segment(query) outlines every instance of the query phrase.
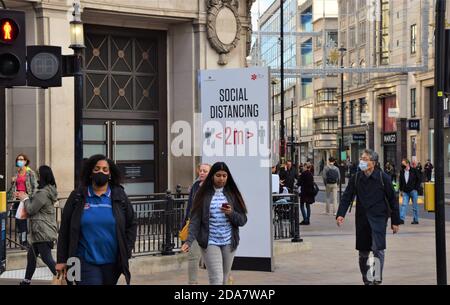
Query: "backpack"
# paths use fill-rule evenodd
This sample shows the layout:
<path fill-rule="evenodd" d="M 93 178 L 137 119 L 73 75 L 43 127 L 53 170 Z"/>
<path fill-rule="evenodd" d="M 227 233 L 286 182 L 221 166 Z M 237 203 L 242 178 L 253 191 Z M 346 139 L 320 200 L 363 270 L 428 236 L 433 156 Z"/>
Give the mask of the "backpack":
<path fill-rule="evenodd" d="M 326 184 L 336 184 L 338 182 L 339 178 L 339 171 L 338 173 L 337 169 L 331 168 L 330 167 L 326 174 Z"/>

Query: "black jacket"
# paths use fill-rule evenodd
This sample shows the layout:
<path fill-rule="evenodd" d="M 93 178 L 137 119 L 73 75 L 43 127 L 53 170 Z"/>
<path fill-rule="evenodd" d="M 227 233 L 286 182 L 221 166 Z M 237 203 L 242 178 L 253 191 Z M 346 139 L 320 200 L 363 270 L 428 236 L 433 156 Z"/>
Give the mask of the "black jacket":
<path fill-rule="evenodd" d="M 125 276 L 127 284 L 130 284 L 131 276 L 129 269 L 129 259 L 135 244 L 137 229 L 137 223 L 132 206 L 127 196 L 122 187 L 117 187 L 111 186 L 111 195 L 113 212 L 116 222 L 116 228 L 119 251 L 117 264 L 119 269 Z M 64 207 L 58 239 L 57 252 L 57 263 L 66 263 L 70 257 L 75 257 L 79 244 L 81 232 L 80 225 L 86 197 L 86 192 L 84 188 L 79 188 L 71 193 Z"/>
<path fill-rule="evenodd" d="M 302 175 L 300 175 L 298 180 L 297 185 L 301 187 L 300 199 L 301 203 L 313 204 L 315 202 L 314 189 L 314 178 L 311 172 L 307 170 L 302 173 Z"/>
<path fill-rule="evenodd" d="M 410 170 L 409 178 L 408 183 L 406 183 L 405 176 L 405 170 L 403 169 L 401 170 L 400 175 L 400 184 L 399 188 L 401 192 L 409 193 L 413 191 L 414 190 L 418 191 L 420 189 L 421 185 L 421 176 L 417 170 L 411 167 Z"/>
<path fill-rule="evenodd" d="M 386 249 L 386 228 L 388 217 L 388 211 L 391 210 L 391 225 L 400 225 L 399 206 L 398 201 L 395 194 L 390 177 L 379 169 L 375 169 L 371 176 L 367 177 L 363 172 L 359 172 L 351 177 L 341 200 L 336 218 L 345 216 L 356 195 L 356 214 L 355 218 L 356 226 L 356 249 L 362 251 L 368 251 L 372 250 L 372 239 L 376 238 L 378 241 L 379 250 Z M 383 179 L 383 183 L 380 179 Z"/>
<path fill-rule="evenodd" d="M 201 208 L 194 210 L 191 214 L 189 229 L 189 235 L 186 243 L 190 246 L 195 239 L 201 248 L 205 249 L 208 247 L 209 233 L 210 207 L 211 201 L 214 195 L 214 190 L 207 193 L 205 197 Z M 233 252 L 238 246 L 240 238 L 239 235 L 239 227 L 245 225 L 247 221 L 247 217 L 235 198 L 227 189 L 224 189 L 224 194 L 233 210 L 232 214 L 228 218 L 232 227 L 231 248 Z"/>

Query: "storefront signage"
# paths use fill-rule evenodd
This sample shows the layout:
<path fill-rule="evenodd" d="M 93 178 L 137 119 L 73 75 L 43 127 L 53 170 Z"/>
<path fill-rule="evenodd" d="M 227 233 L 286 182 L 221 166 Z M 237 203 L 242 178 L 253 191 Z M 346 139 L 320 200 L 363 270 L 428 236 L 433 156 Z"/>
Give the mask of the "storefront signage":
<path fill-rule="evenodd" d="M 384 142 L 385 146 L 387 143 L 387 145 L 392 144 L 396 144 L 397 142 L 397 134 L 395 133 L 387 133 L 389 134 L 384 134 Z"/>
<path fill-rule="evenodd" d="M 353 134 L 353 141 L 366 141 L 366 134 Z"/>
<path fill-rule="evenodd" d="M 420 120 L 416 119 L 412 120 L 409 120 L 408 123 L 408 129 L 411 130 L 415 130 L 419 131 L 420 129 Z"/>

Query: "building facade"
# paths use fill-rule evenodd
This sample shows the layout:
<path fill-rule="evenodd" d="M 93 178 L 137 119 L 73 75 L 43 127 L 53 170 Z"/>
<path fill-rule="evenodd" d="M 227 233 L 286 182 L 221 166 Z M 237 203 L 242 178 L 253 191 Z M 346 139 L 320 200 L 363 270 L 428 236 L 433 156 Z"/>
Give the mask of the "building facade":
<path fill-rule="evenodd" d="M 432 115 L 432 105 L 434 69 L 433 27 L 428 26 L 434 23 L 434 1 L 423 0 L 401 1 L 384 0 L 378 1 L 354 0 L 339 0 L 339 43 L 347 49 L 344 56 L 344 66 L 359 69 L 352 73 L 345 73 L 344 98 L 344 121 L 341 123 L 340 114 L 341 108 L 339 102 L 339 126 L 344 125 L 344 147 L 349 161 L 357 162 L 362 149 L 366 147 L 376 149 L 380 154 L 380 161 L 383 166 L 387 162 L 393 163 L 398 170 L 402 157 L 424 164 L 426 160 L 432 156 L 432 136 L 433 132 Z M 380 70 L 362 73 L 367 67 L 376 67 Z M 388 72 L 387 68 L 400 68 L 400 71 Z"/>
<path fill-rule="evenodd" d="M 145 194 L 173 189 L 178 183 L 186 187 L 192 183 L 195 164 L 201 159 L 195 155 L 194 147 L 198 148 L 201 130 L 195 127 L 199 120 L 196 114 L 201 111 L 197 81 L 197 72 L 202 69 L 216 69 L 245 67 L 250 45 L 251 26 L 250 11 L 253 0 L 213 1 L 176 0 L 172 1 L 157 0 L 153 1 L 140 0 L 128 1 L 109 0 L 98 1 L 81 0 L 81 6 L 86 48 L 84 54 L 83 158 L 101 152 L 117 162 L 125 177 L 125 186 L 128 194 Z M 7 187 L 15 170 L 14 161 L 17 153 L 25 153 L 30 157 L 32 169 L 46 163 L 53 168 L 61 196 L 66 196 L 74 188 L 74 78 L 63 78 L 63 87 L 46 89 L 21 88 L 7 89 L 2 105 L 6 105 L 6 172 L 4 183 Z M 72 18 L 72 1 L 60 0 L 12 1 L 4 0 L 8 8 L 26 11 L 27 45 L 50 45 L 61 46 L 64 54 L 73 54 L 70 48 L 69 23 Z M 191 154 L 174 155 L 171 146 L 172 141 L 182 130 L 173 127 L 175 122 L 187 122 L 184 132 L 191 132 Z"/>
<path fill-rule="evenodd" d="M 337 154 L 337 141 L 336 134 L 338 125 L 337 110 L 337 95 L 338 79 L 337 75 L 330 75 L 319 77 L 314 77 L 313 81 L 314 99 L 314 136 L 313 140 L 314 156 L 314 164 L 318 169 L 322 159 L 326 165 L 328 158 Z M 313 53 L 314 67 L 318 69 L 337 65 L 331 53 L 336 52 L 338 44 L 338 12 L 337 1 L 329 1 L 314 1 L 313 12 L 314 10 L 313 29 L 315 35 L 313 39 Z"/>

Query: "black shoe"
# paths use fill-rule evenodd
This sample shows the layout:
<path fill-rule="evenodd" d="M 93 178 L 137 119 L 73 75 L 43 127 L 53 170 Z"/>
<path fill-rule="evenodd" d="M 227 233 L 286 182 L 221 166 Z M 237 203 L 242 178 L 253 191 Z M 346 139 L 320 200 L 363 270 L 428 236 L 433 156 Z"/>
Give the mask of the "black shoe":
<path fill-rule="evenodd" d="M 23 280 L 18 284 L 22 286 L 23 285 L 30 285 L 31 283 L 31 281 Z"/>
<path fill-rule="evenodd" d="M 374 280 L 373 285 L 381 285 L 382 283 L 382 281 L 375 281 Z"/>
<path fill-rule="evenodd" d="M 310 222 L 305 220 L 304 220 L 299 224 L 302 225 L 310 225 Z"/>
<path fill-rule="evenodd" d="M 404 225 L 404 220 L 400 220 L 400 224 L 399 222 L 400 225 Z"/>
<path fill-rule="evenodd" d="M 417 225 L 420 223 L 418 221 L 414 221 L 410 223 L 413 225 Z"/>

